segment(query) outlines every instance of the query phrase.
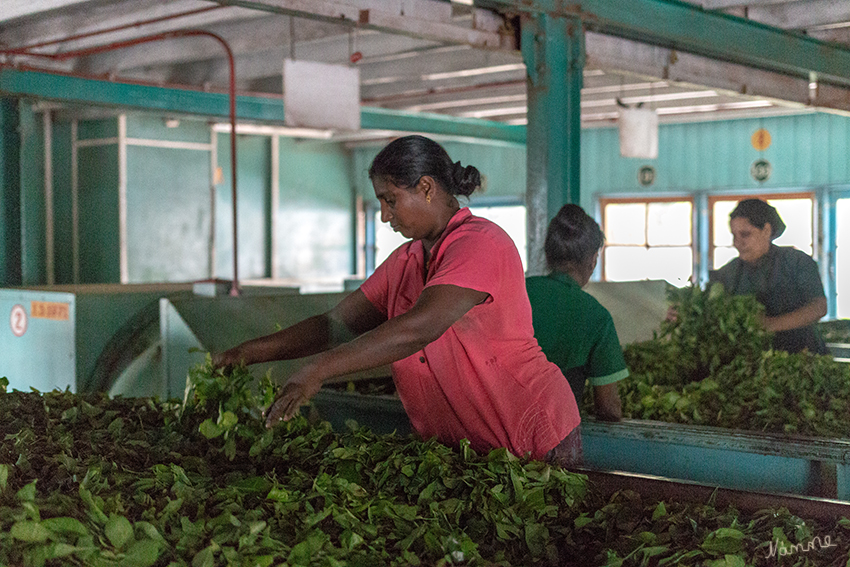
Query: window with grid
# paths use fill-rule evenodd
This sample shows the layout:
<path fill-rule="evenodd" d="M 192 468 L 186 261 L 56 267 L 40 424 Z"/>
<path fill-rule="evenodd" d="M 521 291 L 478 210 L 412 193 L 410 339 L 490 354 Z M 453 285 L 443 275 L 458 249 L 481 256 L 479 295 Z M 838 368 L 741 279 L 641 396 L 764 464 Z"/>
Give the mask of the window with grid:
<path fill-rule="evenodd" d="M 732 244 L 732 236 L 729 223 L 729 215 L 741 199 L 760 198 L 776 208 L 780 217 L 786 225 L 786 231 L 773 242 L 779 246 L 792 246 L 811 255 L 813 251 L 814 221 L 814 196 L 811 192 L 779 195 L 716 196 L 709 198 L 709 208 L 711 219 L 710 253 L 712 269 L 718 269 L 738 255 Z"/>
<path fill-rule="evenodd" d="M 694 207 L 692 198 L 659 198 L 655 199 L 606 199 L 601 201 L 603 228 L 606 239 L 602 257 L 602 279 L 610 281 L 663 280 L 680 287 L 688 284 L 692 279 L 694 255 L 693 249 L 694 233 L 693 213 Z"/>

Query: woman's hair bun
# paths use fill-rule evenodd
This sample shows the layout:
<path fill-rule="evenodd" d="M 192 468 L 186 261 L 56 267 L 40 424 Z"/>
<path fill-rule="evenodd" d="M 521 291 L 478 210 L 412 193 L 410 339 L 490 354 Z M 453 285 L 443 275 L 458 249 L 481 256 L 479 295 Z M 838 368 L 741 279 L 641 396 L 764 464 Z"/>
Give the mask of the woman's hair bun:
<path fill-rule="evenodd" d="M 481 187 L 481 175 L 478 169 L 473 166 L 463 166 L 459 160 L 453 164 L 453 172 L 452 177 L 457 190 L 458 195 L 468 196 Z"/>

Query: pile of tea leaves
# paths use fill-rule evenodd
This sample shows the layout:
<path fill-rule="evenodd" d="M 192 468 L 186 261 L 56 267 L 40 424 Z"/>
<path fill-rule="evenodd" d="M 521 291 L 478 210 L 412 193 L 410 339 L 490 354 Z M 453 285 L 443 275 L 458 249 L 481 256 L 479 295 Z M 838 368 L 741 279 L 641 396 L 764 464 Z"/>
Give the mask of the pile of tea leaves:
<path fill-rule="evenodd" d="M 845 518 L 823 523 L 800 519 L 781 507 L 746 515 L 705 502 L 657 502 L 625 490 L 604 496 L 584 475 L 513 456 L 502 449 L 478 456 L 465 442 L 453 449 L 431 440 L 376 434 L 352 424 L 347 432 L 332 432 L 327 423 L 311 424 L 302 416 L 268 431 L 260 414 L 275 392 L 267 376 L 258 385 L 243 367 L 226 374 L 208 363 L 191 371 L 184 402 L 58 392 L 0 392 L 0 551 L 0 565 L 35 567 L 58 565 L 152 567 L 277 566 L 358 567 L 425 565 L 518 566 L 776 565 L 825 566 L 846 566 L 850 547 L 850 523 Z"/>
<path fill-rule="evenodd" d="M 676 317 L 662 323 L 661 331 L 653 340 L 629 345 L 623 351 L 631 375 L 619 385 L 624 417 L 680 423 L 837 438 L 850 437 L 850 365 L 835 361 L 831 356 L 777 351 L 770 348 L 771 336 L 759 322 L 764 308 L 751 296 L 735 296 L 725 293 L 721 284 L 714 284 L 705 290 L 695 286 L 669 290 L 670 298 Z M 585 399 L 584 409 L 592 414 L 592 400 Z"/>

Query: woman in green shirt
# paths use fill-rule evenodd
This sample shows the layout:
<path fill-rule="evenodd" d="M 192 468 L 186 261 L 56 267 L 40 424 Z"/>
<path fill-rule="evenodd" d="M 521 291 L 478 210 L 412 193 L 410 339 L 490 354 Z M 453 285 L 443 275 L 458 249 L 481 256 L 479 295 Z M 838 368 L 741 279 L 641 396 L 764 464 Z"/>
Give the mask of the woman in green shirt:
<path fill-rule="evenodd" d="M 604 242 L 604 236 L 598 224 L 577 205 L 569 204 L 563 206 L 549 224 L 544 247 L 547 264 L 551 271 L 548 276 L 534 276 L 526 278 L 526 286 L 531 304 L 535 336 L 547 358 L 559 367 L 569 382 L 580 408 L 587 380 L 592 384 L 596 418 L 608 420 L 620 420 L 622 413 L 616 382 L 629 376 L 611 314 L 594 297 L 580 289 L 587 284 L 597 264 L 599 252 Z"/>

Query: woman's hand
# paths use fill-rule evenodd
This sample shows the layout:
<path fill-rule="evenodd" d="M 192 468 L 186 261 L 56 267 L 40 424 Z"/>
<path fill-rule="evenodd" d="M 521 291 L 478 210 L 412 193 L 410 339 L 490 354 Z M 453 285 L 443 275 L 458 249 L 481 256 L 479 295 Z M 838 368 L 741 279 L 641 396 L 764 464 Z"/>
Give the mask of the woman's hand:
<path fill-rule="evenodd" d="M 246 362 L 244 357 L 239 347 L 235 347 L 220 353 L 216 353 L 212 355 L 212 363 L 214 369 L 223 368 L 227 370 L 233 367 Z"/>
<path fill-rule="evenodd" d="M 274 401 L 264 413 L 266 419 L 265 424 L 267 428 L 271 428 L 283 421 L 287 421 L 296 415 L 302 405 L 306 404 L 320 389 L 323 381 L 322 376 L 314 372 L 308 366 L 303 368 L 290 377 Z"/>

